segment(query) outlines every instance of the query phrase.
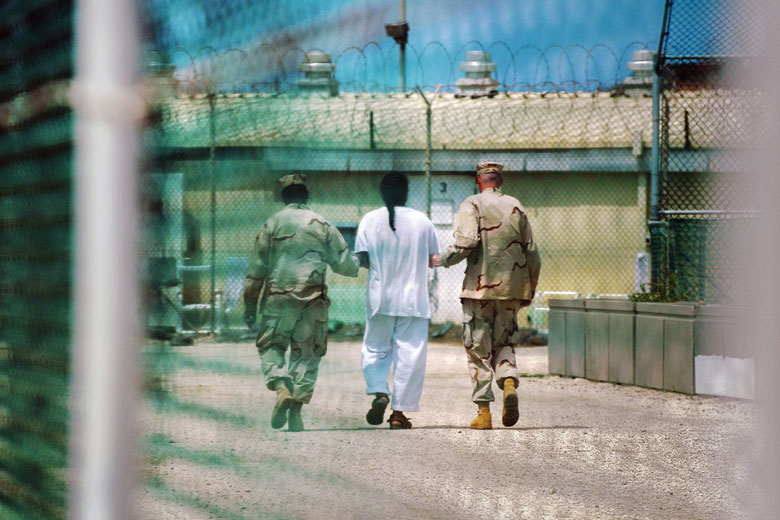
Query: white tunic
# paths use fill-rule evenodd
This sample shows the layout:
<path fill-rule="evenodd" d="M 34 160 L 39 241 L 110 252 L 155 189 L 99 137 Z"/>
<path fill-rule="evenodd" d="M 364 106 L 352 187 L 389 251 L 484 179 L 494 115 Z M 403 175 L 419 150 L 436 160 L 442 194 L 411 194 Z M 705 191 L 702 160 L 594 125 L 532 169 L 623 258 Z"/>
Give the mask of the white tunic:
<path fill-rule="evenodd" d="M 407 207 L 395 207 L 395 233 L 389 225 L 387 208 L 382 207 L 365 214 L 358 227 L 354 251 L 368 253 L 370 265 L 367 285 L 366 302 L 367 316 L 370 318 L 377 314 L 424 318 L 428 320 L 431 316 L 428 286 L 429 256 L 440 253 L 440 247 L 434 226 L 423 213 Z"/>

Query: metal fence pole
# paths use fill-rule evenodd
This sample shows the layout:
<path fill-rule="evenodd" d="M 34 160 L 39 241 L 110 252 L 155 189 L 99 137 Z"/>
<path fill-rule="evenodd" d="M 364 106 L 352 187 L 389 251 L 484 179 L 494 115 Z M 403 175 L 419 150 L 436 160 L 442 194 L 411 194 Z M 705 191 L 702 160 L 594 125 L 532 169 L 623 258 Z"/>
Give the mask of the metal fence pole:
<path fill-rule="evenodd" d="M 427 218 L 431 218 L 431 173 L 432 137 L 432 103 L 438 93 L 440 86 L 439 84 L 434 92 L 432 100 L 428 100 L 419 86 L 415 86 L 417 90 L 426 104 L 426 144 L 425 167 L 426 197 L 425 202 Z"/>
<path fill-rule="evenodd" d="M 429 219 L 431 218 L 431 131 L 432 109 L 430 103 L 428 103 L 426 109 L 426 127 L 427 133 L 426 148 L 425 169 L 426 191 L 426 214 Z"/>
<path fill-rule="evenodd" d="M 401 93 L 406 92 L 406 57 L 405 50 L 406 42 L 404 41 L 399 43 L 399 67 L 400 71 L 399 82 L 399 88 Z M 401 23 L 405 22 L 406 8 L 405 0 L 399 0 L 400 12 L 400 21 Z"/>
<path fill-rule="evenodd" d="M 137 394 L 138 315 L 139 295 L 136 273 L 138 262 L 137 154 L 138 150 L 137 125 L 144 108 L 136 87 L 139 57 L 135 2 L 124 0 L 79 0 L 77 8 L 77 73 L 72 96 L 77 115 L 76 136 L 76 224 L 75 323 L 71 381 L 70 480 L 68 513 L 71 518 L 94 520 L 129 518 L 133 478 L 135 435 L 134 423 Z"/>
<path fill-rule="evenodd" d="M 209 97 L 210 114 L 209 123 L 210 140 L 209 157 L 210 187 L 210 217 L 211 239 L 211 283 L 210 306 L 211 310 L 210 315 L 210 324 L 211 333 L 214 334 L 216 330 L 216 226 L 216 177 L 215 154 L 216 129 L 215 124 L 215 115 L 216 95 L 212 93 Z"/>
<path fill-rule="evenodd" d="M 660 189 L 660 130 L 659 126 L 660 122 L 660 77 L 658 72 L 654 66 L 652 81 L 652 139 L 650 173 L 651 173 L 650 200 L 650 220 L 655 221 L 659 220 Z"/>

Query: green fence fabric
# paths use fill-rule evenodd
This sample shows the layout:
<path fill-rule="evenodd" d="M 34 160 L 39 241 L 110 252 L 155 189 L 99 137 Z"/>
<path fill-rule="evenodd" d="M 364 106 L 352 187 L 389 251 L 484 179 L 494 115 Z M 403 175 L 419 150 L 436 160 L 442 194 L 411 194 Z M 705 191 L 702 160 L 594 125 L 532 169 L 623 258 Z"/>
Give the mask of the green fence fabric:
<path fill-rule="evenodd" d="M 767 30 L 761 1 L 732 2 L 693 0 L 671 0 L 667 3 L 657 68 L 663 85 L 660 105 L 661 165 L 661 214 L 671 234 L 670 242 L 653 245 L 664 259 L 663 263 L 654 262 L 656 279 L 674 274 L 692 298 L 713 303 L 745 303 L 749 301 L 747 264 L 740 253 L 751 249 L 756 240 L 754 218 L 760 210 L 753 172 L 757 171 L 757 144 L 767 129 L 760 127 L 758 114 L 767 101 L 761 85 L 751 84 L 751 75 L 743 72 L 759 64 Z"/>
<path fill-rule="evenodd" d="M 73 74 L 73 1 L 10 1 L 0 6 L 0 517 L 11 519 L 64 518 L 66 503 L 66 469 L 68 453 L 68 399 L 71 322 L 73 116 L 67 101 L 68 80 Z"/>
<path fill-rule="evenodd" d="M 752 241 L 757 196 L 744 172 L 753 160 L 751 120 L 763 103 L 763 95 L 732 72 L 754 59 L 751 36 L 762 32 L 744 23 L 754 3 L 669 1 L 657 58 L 661 77 L 661 222 L 648 225 L 653 115 L 649 76 L 632 75 L 626 67 L 634 51 L 656 47 L 655 42 L 639 42 L 622 49 L 573 45 L 510 48 L 503 42 L 464 42 L 461 49 L 447 49 L 438 41 L 410 50 L 406 91 L 386 80 L 399 55 L 392 40 L 318 52 L 247 33 L 243 18 L 254 12 L 273 20 L 272 3 L 148 0 L 141 3 L 143 76 L 137 88 L 148 108 L 141 119 L 143 145 L 138 198 L 143 235 L 137 273 L 143 301 L 139 355 L 143 364 L 137 516 L 150 517 L 169 507 L 184 517 L 257 518 L 204 491 L 207 482 L 190 487 L 180 484 L 204 468 L 236 489 L 249 489 L 275 470 L 348 493 L 348 486 L 304 463 L 292 468 L 273 459 L 252 462 L 238 458 L 223 436 L 248 444 L 268 440 L 266 401 L 258 412 L 258 396 L 248 391 L 235 403 L 234 393 L 244 386 L 258 387 L 262 378 L 251 332 L 243 322 L 242 286 L 253 241 L 265 220 L 283 207 L 276 180 L 290 173 L 306 173 L 310 207 L 336 226 L 353 248 L 357 225 L 366 213 L 383 205 L 378 186 L 385 173 L 398 170 L 410 177 L 408 206 L 428 214 L 444 248 L 453 242 L 452 223 L 460 202 L 475 192 L 475 164 L 489 159 L 505 164 L 503 190 L 524 204 L 544 263 L 535 301 L 517 317 L 527 337 L 547 330 L 548 298 L 564 296 L 626 298 L 654 276 L 674 274 L 682 291 L 708 303 L 740 300 L 746 286 L 737 243 Z M 77 8 L 73 1 L 13 0 L 0 3 L 0 519 L 63 518 L 67 511 L 68 397 L 72 325 L 74 117 L 71 101 Z M 357 344 L 365 327 L 365 269 L 356 279 L 329 274 L 329 331 Z M 463 268 L 431 270 L 432 330 L 456 330 L 462 318 L 459 296 Z M 476 51 L 497 70 L 483 78 L 485 87 L 466 89 L 460 63 Z M 331 389 L 343 390 L 339 377 L 355 370 L 329 361 L 323 365 Z M 188 50 L 171 45 L 169 22 L 180 32 L 198 34 Z M 322 17 L 327 13 L 300 5 L 279 11 L 286 17 Z M 285 515 L 282 503 L 262 508 L 271 517 Z M 336 393 L 330 404 L 352 398 Z"/>

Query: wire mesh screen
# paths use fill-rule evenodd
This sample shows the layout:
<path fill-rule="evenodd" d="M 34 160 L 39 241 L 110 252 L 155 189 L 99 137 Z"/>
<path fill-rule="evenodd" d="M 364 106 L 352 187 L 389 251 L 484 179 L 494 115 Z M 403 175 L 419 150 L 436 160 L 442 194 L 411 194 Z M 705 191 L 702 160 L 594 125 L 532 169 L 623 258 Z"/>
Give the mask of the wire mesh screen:
<path fill-rule="evenodd" d="M 66 494 L 65 471 L 68 453 L 68 390 L 70 349 L 72 222 L 72 156 L 73 124 L 68 99 L 68 81 L 73 75 L 73 1 L 32 1 L 24 2 L 3 2 L 0 6 L 0 518 L 62 518 L 65 513 Z"/>
<path fill-rule="evenodd" d="M 642 43 L 625 48 L 563 46 L 541 49 L 474 42 L 454 50 L 435 42 L 409 53 L 407 89 L 402 92 L 387 72 L 397 64 L 397 47 L 391 40 L 342 49 L 303 49 L 280 40 L 257 40 L 235 49 L 217 33 L 212 47 L 179 48 L 162 21 L 166 8 L 178 12 L 179 3 L 160 1 L 147 3 L 148 54 L 146 83 L 154 94 L 145 134 L 147 158 L 142 181 L 145 230 L 146 310 L 144 443 L 145 455 L 137 505 L 141 517 L 166 514 L 231 518 L 306 516 L 313 506 L 295 491 L 306 485 L 322 488 L 334 503 L 343 503 L 343 495 L 359 489 L 362 501 L 382 506 L 387 497 L 360 483 L 342 481 L 338 470 L 325 474 L 303 448 L 296 463 L 263 454 L 275 448 L 266 416 L 275 397 L 262 386 L 263 374 L 253 343 L 258 331 L 244 324 L 243 286 L 254 241 L 265 221 L 283 208 L 277 180 L 293 172 L 307 175 L 308 207 L 336 227 L 352 249 L 360 220 L 370 211 L 384 206 L 379 189 L 381 178 L 393 170 L 409 178 L 408 206 L 429 215 L 443 248 L 453 243 L 453 220 L 462 201 L 476 192 L 475 165 L 490 159 L 505 164 L 503 190 L 525 205 L 544 264 L 535 302 L 517 316 L 529 337 L 542 337 L 547 327 L 547 299 L 557 296 L 625 297 L 649 279 L 646 220 L 652 120 L 649 82 L 625 83 L 626 63 Z M 359 346 L 365 327 L 367 274 L 363 268 L 355 279 L 327 272 L 328 330 L 331 339 Z M 428 273 L 432 307 L 431 334 L 457 332 L 462 321 L 460 295 L 465 264 Z M 319 377 L 331 379 L 331 393 L 320 396 L 334 406 L 305 408 L 324 429 L 359 428 L 363 418 L 344 417 L 340 409 L 359 397 L 347 392 L 349 368 L 325 356 Z M 241 31 L 241 18 L 265 7 L 240 3 L 215 5 L 216 28 Z M 472 83 L 460 70 L 460 64 L 472 50 L 498 70 Z M 257 462 L 233 451 L 235 441 L 260 456 Z M 329 454 L 333 447 L 317 440 L 310 450 Z M 251 500 L 233 500 L 237 488 Z M 459 345 L 457 333 L 444 338 Z M 186 349 L 194 341 L 204 348 Z"/>
<path fill-rule="evenodd" d="M 737 252 L 749 248 L 753 238 L 752 218 L 758 210 L 756 185 L 749 172 L 755 171 L 756 139 L 763 131 L 754 124 L 765 99 L 761 89 L 749 82 L 750 71 L 760 63 L 760 49 L 766 33 L 761 14 L 762 2 L 707 2 L 690 0 L 667 2 L 658 66 L 663 86 L 661 105 L 661 164 L 662 176 L 661 215 L 670 225 L 665 228 L 670 234 L 668 260 L 654 276 L 676 275 L 687 297 L 708 302 L 733 303 L 745 300 L 746 272 Z"/>
<path fill-rule="evenodd" d="M 546 263 L 540 291 L 610 294 L 627 294 L 635 289 L 635 257 L 645 251 L 646 176 L 650 99 L 603 92 L 559 92 L 554 94 L 510 93 L 492 98 L 459 98 L 452 94 L 426 94 L 431 104 L 431 124 L 427 127 L 425 94 L 397 95 L 387 94 L 322 97 L 263 93 L 171 97 L 164 105 L 155 135 L 160 145 L 151 177 L 162 192 L 158 207 L 169 215 L 167 232 L 150 246 L 149 253 L 174 258 L 182 282 L 175 297 L 194 329 L 209 329 L 208 304 L 243 281 L 226 277 L 228 259 L 247 258 L 257 232 L 267 218 L 282 208 L 275 182 L 289 172 L 307 173 L 311 208 L 336 225 L 350 242 L 363 215 L 383 205 L 378 188 L 381 176 L 394 169 L 410 176 L 409 206 L 429 214 L 445 247 L 452 242 L 452 221 L 462 200 L 475 192 L 474 165 L 487 157 L 506 164 L 504 191 L 517 197 L 526 206 Z M 334 276 L 330 282 L 332 320 L 355 324 L 364 320 L 365 277 L 351 280 Z M 459 296 L 463 269 L 433 271 L 435 322 L 459 321 Z M 228 319 L 235 321 L 242 311 L 242 302 L 230 301 Z M 431 130 L 430 177 L 425 177 L 427 130 Z"/>

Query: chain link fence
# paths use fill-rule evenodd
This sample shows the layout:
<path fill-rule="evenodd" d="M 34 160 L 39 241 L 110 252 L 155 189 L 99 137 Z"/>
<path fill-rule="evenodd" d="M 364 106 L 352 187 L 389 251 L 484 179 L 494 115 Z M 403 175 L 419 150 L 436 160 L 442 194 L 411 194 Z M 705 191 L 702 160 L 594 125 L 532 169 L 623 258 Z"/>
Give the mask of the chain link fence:
<path fill-rule="evenodd" d="M 635 52 L 655 45 L 641 41 L 617 50 L 604 45 L 511 48 L 505 42 L 469 42 L 454 50 L 435 42 L 409 49 L 407 89 L 400 90 L 389 73 L 397 66 L 398 48 L 389 41 L 316 53 L 284 42 L 283 38 L 232 49 L 227 45 L 184 50 L 170 46 L 160 25 L 161 11 L 181 9 L 180 21 L 217 23 L 217 33 L 237 28 L 253 2 L 214 3 L 211 22 L 187 18 L 186 2 L 145 1 L 146 73 L 142 87 L 150 106 L 145 121 L 145 154 L 140 197 L 145 235 L 140 279 L 144 290 L 145 332 L 153 338 L 144 344 L 143 495 L 216 516 L 242 518 L 242 514 L 216 508 L 208 496 L 194 497 L 161 469 L 169 462 L 219 471 L 226 467 L 239 482 L 260 480 L 256 471 L 224 450 L 207 452 L 175 442 L 187 428 L 251 430 L 259 425 L 253 402 L 243 402 L 230 412 L 211 405 L 206 397 L 178 395 L 172 382 L 216 373 L 231 381 L 261 378 L 260 370 L 170 348 L 170 342 L 188 343 L 198 336 L 252 342 L 252 335 L 243 323 L 241 295 L 249 252 L 263 222 L 282 207 L 275 181 L 292 172 L 307 173 L 311 207 L 339 228 L 351 246 L 362 215 L 383 205 L 378 188 L 383 174 L 398 170 L 410 176 L 409 206 L 430 215 L 444 248 L 452 242 L 452 221 L 461 201 L 475 192 L 474 165 L 487 158 L 506 164 L 504 190 L 525 205 L 544 261 L 536 302 L 517 318 L 530 329 L 546 330 L 546 298 L 563 295 L 625 297 L 650 280 L 650 250 L 655 277 L 675 273 L 683 291 L 705 301 L 738 301 L 744 280 L 737 244 L 752 239 L 756 195 L 743 172 L 752 159 L 753 115 L 761 108 L 762 94 L 743 82 L 740 69 L 756 65 L 752 44 L 763 29 L 753 24 L 755 3 L 668 1 L 658 61 L 663 83 L 660 114 L 662 189 L 660 222 L 648 223 L 653 115 L 648 78 L 626 72 Z M 0 60 L 0 252 L 0 447 L 0 515 L 4 518 L 59 518 L 65 515 L 71 320 L 73 128 L 69 91 L 73 68 L 74 3 L 65 1 L 3 3 Z M 365 273 L 354 279 L 329 274 L 330 328 L 359 337 L 364 318 Z M 430 271 L 434 332 L 459 321 L 462 267 Z"/>
<path fill-rule="evenodd" d="M 72 202 L 73 118 L 67 95 L 73 71 L 73 40 L 74 6 L 72 1 L 25 1 L 0 3 L 0 517 L 5 519 L 60 518 L 65 516 L 69 420 L 68 399 L 71 328 Z"/>
<path fill-rule="evenodd" d="M 761 61 L 761 46 L 766 34 L 761 14 L 763 5 L 761 1 L 721 2 L 679 0 L 667 2 L 657 64 L 662 83 L 660 111 L 661 159 L 661 187 L 660 221 L 653 224 L 653 242 L 655 281 L 674 277 L 681 296 L 712 303 L 748 302 L 748 274 L 742 252 L 752 249 L 754 218 L 759 210 L 756 183 L 749 172 L 756 171 L 758 138 L 766 129 L 756 128 L 757 116 L 766 100 L 760 88 L 749 81 Z"/>
<path fill-rule="evenodd" d="M 454 52 L 444 68 L 451 71 L 438 82 L 428 72 L 420 86 L 401 93 L 379 76 L 364 72 L 391 67 L 385 53 L 365 51 L 375 47 L 367 43 L 360 52 L 353 49 L 330 55 L 331 73 L 313 89 L 304 70 L 306 63 L 328 63 L 326 56 L 307 57 L 301 49 L 258 45 L 256 51 L 150 53 L 149 90 L 159 93 L 146 127 L 147 157 L 143 186 L 148 277 L 146 310 L 150 335 L 177 344 L 187 343 L 193 335 L 213 333 L 218 340 L 251 342 L 255 336 L 243 325 L 241 292 L 251 247 L 264 221 L 282 208 L 276 180 L 289 173 L 306 173 L 310 207 L 338 227 L 351 247 L 362 215 L 383 205 L 378 188 L 383 174 L 400 170 L 410 178 L 409 206 L 430 215 L 444 248 L 453 242 L 452 223 L 461 201 L 476 192 L 475 165 L 486 158 L 506 164 L 503 192 L 516 196 L 526 208 L 544 261 L 536 302 L 517 317 L 532 337 L 547 329 L 547 299 L 557 296 L 625 297 L 650 280 L 647 222 L 652 115 L 649 82 L 624 83 L 625 63 L 642 44 L 617 52 L 607 48 L 557 47 L 537 52 L 528 78 L 516 77 L 522 49 L 501 61 L 491 54 L 498 69 L 486 90 L 464 90 L 456 71 L 467 50 Z M 161 341 L 147 348 L 146 386 L 149 408 L 144 486 L 139 492 L 139 503 L 153 511 L 162 506 L 231 517 L 206 496 L 197 496 L 164 468 L 199 467 L 218 472 L 226 469 L 244 483 L 259 479 L 254 467 L 221 452 L 207 454 L 176 442 L 195 420 L 204 431 L 252 430 L 258 426 L 253 403 L 241 402 L 228 412 L 204 396 L 181 393 L 176 382 L 195 381 L 215 373 L 229 381 L 261 377 L 259 370 L 207 356 L 196 358 Z M 355 279 L 328 274 L 329 329 L 359 342 L 365 320 L 365 269 Z M 465 265 L 430 271 L 433 335 L 461 322 L 460 292 Z M 471 49 L 495 51 L 496 46 L 473 42 Z M 612 66 L 597 66 L 596 55 L 608 56 Z M 270 464 L 270 469 L 284 473 L 291 469 Z M 346 58 L 360 56 L 358 69 Z"/>
<path fill-rule="evenodd" d="M 145 404 L 142 419 L 144 442 L 140 515 L 158 513 L 157 502 L 230 519 L 244 516 L 216 506 L 217 498 L 194 495 L 160 469 L 173 460 L 180 466 L 226 469 L 240 482 L 260 481 L 259 471 L 224 450 L 207 452 L 175 442 L 189 427 L 211 433 L 230 428 L 244 432 L 259 427 L 253 401 L 225 411 L 202 396 L 181 395 L 173 382 L 217 374 L 231 382 L 261 378 L 259 370 L 169 348 L 201 337 L 252 342 L 252 333 L 243 325 L 241 294 L 249 253 L 261 224 L 282 207 L 275 182 L 292 172 L 307 173 L 311 207 L 339 228 L 351 246 L 362 215 L 382 205 L 378 187 L 384 173 L 401 170 L 411 178 L 408 205 L 429 215 L 445 248 L 452 242 L 452 221 L 461 201 L 475 192 L 474 164 L 488 158 L 506 164 L 504 191 L 525 204 L 544 262 L 536 301 L 517 318 L 530 329 L 546 329 L 546 298 L 565 295 L 625 297 L 650 280 L 650 254 L 655 279 L 675 275 L 681 293 L 708 302 L 743 301 L 746 285 L 740 254 L 753 241 L 757 194 L 746 173 L 755 158 L 756 117 L 764 101 L 761 92 L 743 78 L 761 63 L 758 48 L 764 32 L 759 2 L 668 1 L 656 65 L 662 81 L 660 108 L 661 219 L 648 224 L 653 116 L 649 77 L 626 72 L 650 42 L 637 42 L 619 50 L 604 46 L 510 47 L 506 42 L 468 42 L 453 50 L 436 41 L 409 49 L 405 90 L 393 82 L 399 48 L 389 40 L 336 50 L 304 50 L 276 32 L 276 39 L 233 48 L 228 34 L 245 26 L 242 18 L 260 8 L 270 21 L 269 3 L 211 1 L 205 20 L 191 15 L 187 2 L 149 0 L 144 3 L 146 73 L 141 87 L 150 107 L 144 121 L 145 156 L 140 197 L 145 235 L 139 278 L 143 286 L 146 341 L 143 348 Z M 70 93 L 73 74 L 75 4 L 66 0 L 4 2 L 0 10 L 0 280 L 0 518 L 61 518 L 66 515 L 73 267 L 73 113 Z M 364 318 L 365 271 L 355 280 L 329 274 L 330 328 L 359 338 Z M 430 271 L 434 332 L 460 321 L 461 267 Z M 219 44 L 182 49 L 170 44 L 170 28 L 163 27 L 164 11 L 183 24 L 214 24 L 215 30 L 190 29 L 218 38 Z"/>
<path fill-rule="evenodd" d="M 281 207 L 274 181 L 292 171 L 308 173 L 312 208 L 339 227 L 348 240 L 353 240 L 356 227 L 364 213 L 382 205 L 377 186 L 383 174 L 394 169 L 410 175 L 410 206 L 428 214 L 437 227 L 443 247 L 452 243 L 452 220 L 461 201 L 475 192 L 473 170 L 477 161 L 488 158 L 506 163 L 504 191 L 517 197 L 527 207 L 546 265 L 539 291 L 623 294 L 631 293 L 639 281 L 635 273 L 637 256 L 645 251 L 647 156 L 650 136 L 649 99 L 598 93 L 510 94 L 490 99 L 458 98 L 451 94 L 376 95 L 372 96 L 343 95 L 317 99 L 259 94 L 178 97 L 163 105 L 157 143 L 166 143 L 159 148 L 150 181 L 159 187 L 160 198 L 155 205 L 167 215 L 165 232 L 153 242 L 149 255 L 174 257 L 182 284 L 177 289 L 177 301 L 184 305 L 194 329 L 209 328 L 206 304 L 231 294 L 221 309 L 235 325 L 242 308 L 234 284 L 241 284 L 244 276 L 228 267 L 247 257 L 262 222 Z M 363 321 L 364 279 L 348 280 L 335 276 L 331 279 L 332 319 L 351 323 Z M 433 272 L 435 322 L 459 321 L 460 268 Z M 432 116 L 428 127 L 426 95 Z"/>

